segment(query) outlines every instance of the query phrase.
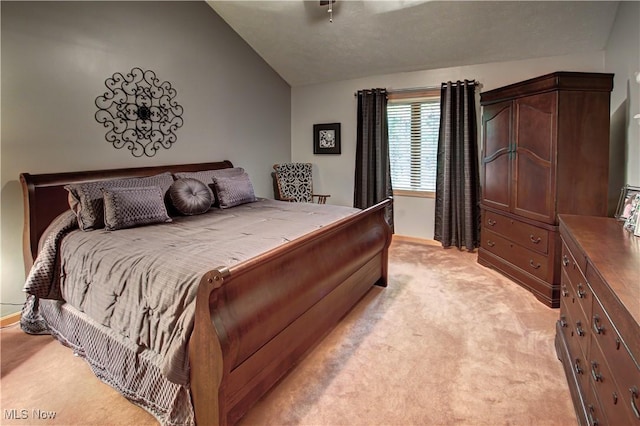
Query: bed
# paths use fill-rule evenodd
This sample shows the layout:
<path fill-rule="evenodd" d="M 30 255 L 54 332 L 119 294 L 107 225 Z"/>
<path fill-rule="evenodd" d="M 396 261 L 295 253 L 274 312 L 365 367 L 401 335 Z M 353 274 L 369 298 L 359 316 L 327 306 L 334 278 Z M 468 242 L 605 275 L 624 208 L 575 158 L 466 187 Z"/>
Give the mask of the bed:
<path fill-rule="evenodd" d="M 60 297 L 30 297 L 29 305 L 49 324 L 51 334 L 86 358 L 96 374 L 133 402 L 148 410 L 163 424 L 234 424 L 316 344 L 324 337 L 373 285 L 386 286 L 388 255 L 391 232 L 384 219 L 385 208 L 391 203 L 390 199 L 367 209 L 344 214 L 338 219 L 235 263 L 209 265 L 203 270 L 195 268 L 196 282 L 194 293 L 192 326 L 186 327 L 185 380 L 169 379 L 157 357 L 142 346 L 126 341 L 109 327 L 95 320 Z M 233 169 L 231 161 L 207 163 L 33 175 L 24 172 L 20 177 L 24 195 L 24 256 L 26 272 L 30 273 L 42 244 L 41 237 L 69 212 L 67 185 L 103 180 L 147 177 L 163 173 L 195 173 L 199 171 Z M 125 369 L 134 380 L 124 383 L 116 381 L 112 369 Z M 261 199 L 264 205 L 278 214 L 280 206 L 272 203 L 295 204 Z M 191 218 L 181 218 L 176 223 L 191 224 Z M 190 230 L 195 242 L 201 232 Z M 252 205 L 242 209 L 258 214 Z M 298 206 L 297 209 L 315 209 L 320 207 Z M 74 235 L 80 238 L 87 232 L 77 231 Z"/>

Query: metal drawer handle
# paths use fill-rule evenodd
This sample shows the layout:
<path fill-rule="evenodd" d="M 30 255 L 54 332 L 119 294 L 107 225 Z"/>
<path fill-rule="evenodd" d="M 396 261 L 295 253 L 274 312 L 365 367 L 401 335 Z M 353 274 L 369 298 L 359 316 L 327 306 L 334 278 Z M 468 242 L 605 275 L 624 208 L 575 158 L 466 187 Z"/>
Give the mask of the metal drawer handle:
<path fill-rule="evenodd" d="M 577 293 L 579 298 L 585 298 L 586 294 L 586 291 L 584 291 L 582 283 L 578 283 L 577 288 Z"/>
<path fill-rule="evenodd" d="M 604 326 L 599 325 L 600 321 L 600 319 L 598 315 L 594 315 L 593 318 L 593 327 L 594 331 L 598 334 L 604 334 L 605 329 Z"/>
<path fill-rule="evenodd" d="M 636 418 L 640 419 L 640 412 L 637 405 L 636 406 L 635 400 L 638 399 L 639 395 L 638 387 L 634 386 L 628 389 L 631 394 L 631 400 L 630 402 L 632 410 Z"/>
<path fill-rule="evenodd" d="M 576 373 L 579 374 L 583 374 L 583 371 L 581 367 L 580 366 L 580 361 L 577 357 L 575 360 L 574 367 Z"/>
<path fill-rule="evenodd" d="M 588 407 L 588 422 L 589 426 L 597 426 L 600 424 L 599 423 L 598 419 L 593 416 L 595 409 L 593 405 L 589 404 Z"/>
<path fill-rule="evenodd" d="M 534 238 L 534 236 L 532 233 L 530 236 L 530 240 L 533 244 L 537 244 L 541 242 L 541 237 Z"/>
<path fill-rule="evenodd" d="M 487 240 L 487 244 L 489 247 L 493 247 L 495 246 L 495 242 L 491 241 L 492 240 Z"/>
<path fill-rule="evenodd" d="M 562 288 L 561 293 L 563 297 L 567 297 L 569 296 L 569 292 L 568 292 L 566 283 L 564 283 L 563 285 L 562 283 Z"/>
<path fill-rule="evenodd" d="M 487 223 L 491 226 L 493 226 L 497 223 L 496 221 L 491 219 L 487 219 Z"/>
<path fill-rule="evenodd" d="M 596 382 L 600 381 L 601 383 L 603 380 L 602 375 L 598 373 L 598 363 L 594 361 L 592 361 L 591 374 L 593 378 Z"/>
<path fill-rule="evenodd" d="M 536 263 L 535 265 L 532 259 L 530 259 L 530 263 L 529 261 L 530 266 L 534 268 L 534 269 L 538 269 L 542 266 L 541 265 L 539 262 L 536 266 Z"/>
<path fill-rule="evenodd" d="M 583 337 L 585 336 L 585 332 L 583 328 L 581 326 L 581 321 L 577 321 L 576 324 L 576 334 L 577 332 L 578 336 Z"/>
<path fill-rule="evenodd" d="M 558 321 L 559 325 L 564 328 L 566 328 L 568 326 L 565 315 L 561 315 L 559 320 Z"/>
<path fill-rule="evenodd" d="M 563 267 L 564 266 L 568 266 L 569 264 L 569 260 L 567 256 L 568 255 L 563 255 L 562 260 Z"/>

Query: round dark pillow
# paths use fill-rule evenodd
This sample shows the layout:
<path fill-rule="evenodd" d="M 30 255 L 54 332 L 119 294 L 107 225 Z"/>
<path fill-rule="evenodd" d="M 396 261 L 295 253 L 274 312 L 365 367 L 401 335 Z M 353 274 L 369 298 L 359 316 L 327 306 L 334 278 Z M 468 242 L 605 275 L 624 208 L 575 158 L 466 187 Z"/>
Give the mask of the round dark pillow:
<path fill-rule="evenodd" d="M 211 190 L 205 183 L 193 178 L 182 178 L 173 182 L 168 192 L 172 203 L 176 210 L 184 215 L 195 215 L 205 213 L 211 206 L 214 198 Z"/>

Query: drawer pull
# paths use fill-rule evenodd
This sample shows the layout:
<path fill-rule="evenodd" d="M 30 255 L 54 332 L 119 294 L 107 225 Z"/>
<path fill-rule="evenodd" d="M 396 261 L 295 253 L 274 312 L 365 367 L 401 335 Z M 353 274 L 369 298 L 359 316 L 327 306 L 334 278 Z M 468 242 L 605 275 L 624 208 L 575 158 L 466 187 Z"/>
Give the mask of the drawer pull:
<path fill-rule="evenodd" d="M 497 222 L 496 221 L 489 218 L 488 220 L 487 218 L 487 222 L 490 226 L 494 226 Z"/>
<path fill-rule="evenodd" d="M 592 361 L 591 374 L 593 378 L 596 382 L 600 381 L 601 383 L 603 380 L 602 375 L 598 373 L 598 363 L 594 361 Z"/>
<path fill-rule="evenodd" d="M 583 374 L 583 371 L 581 367 L 580 366 L 580 361 L 577 357 L 575 360 L 574 367 L 576 373 L 579 374 Z"/>
<path fill-rule="evenodd" d="M 569 260 L 567 256 L 568 255 L 563 255 L 562 260 L 563 267 L 564 266 L 568 266 L 569 264 Z"/>
<path fill-rule="evenodd" d="M 489 247 L 493 247 L 495 246 L 495 242 L 491 241 L 492 240 L 487 240 L 487 244 Z"/>
<path fill-rule="evenodd" d="M 600 424 L 599 423 L 598 419 L 594 417 L 595 408 L 592 404 L 588 404 L 588 422 L 589 426 L 597 426 Z"/>
<path fill-rule="evenodd" d="M 561 293 L 563 297 L 567 297 L 569 296 L 569 292 L 568 292 L 566 283 L 564 284 L 562 284 L 562 286 Z"/>
<path fill-rule="evenodd" d="M 530 263 L 529 261 L 530 266 L 534 268 L 534 269 L 538 269 L 542 266 L 541 265 L 540 263 L 536 264 L 535 265 L 532 259 L 530 259 Z"/>
<path fill-rule="evenodd" d="M 558 322 L 561 327 L 565 328 L 569 325 L 568 324 L 564 315 L 561 315 L 560 320 L 559 318 Z"/>
<path fill-rule="evenodd" d="M 619 350 L 620 349 L 621 341 L 619 337 L 616 337 L 616 343 L 615 341 L 616 346 L 616 350 Z"/>
<path fill-rule="evenodd" d="M 585 291 L 582 283 L 578 283 L 577 288 L 577 294 L 579 298 L 585 298 L 586 294 L 586 291 Z"/>
<path fill-rule="evenodd" d="M 616 405 L 617 405 L 618 400 L 618 396 L 616 391 L 612 392 L 613 404 Z"/>
<path fill-rule="evenodd" d="M 585 336 L 585 332 L 583 328 L 581 326 L 581 321 L 577 321 L 576 324 L 576 334 L 577 332 L 578 336 L 583 337 Z"/>
<path fill-rule="evenodd" d="M 532 233 L 530 236 L 530 241 L 534 244 L 539 244 L 541 241 L 541 237 L 537 237 L 536 239 Z"/>
<path fill-rule="evenodd" d="M 593 318 L 593 327 L 594 331 L 598 334 L 604 334 L 605 329 L 603 326 L 599 325 L 600 321 L 600 319 L 598 315 L 594 315 Z"/>
<path fill-rule="evenodd" d="M 639 398 L 639 392 L 637 387 L 635 385 L 628 389 L 631 394 L 631 402 L 630 400 L 631 407 L 636 418 L 640 419 L 640 412 L 637 405 L 636 404 L 635 400 Z"/>

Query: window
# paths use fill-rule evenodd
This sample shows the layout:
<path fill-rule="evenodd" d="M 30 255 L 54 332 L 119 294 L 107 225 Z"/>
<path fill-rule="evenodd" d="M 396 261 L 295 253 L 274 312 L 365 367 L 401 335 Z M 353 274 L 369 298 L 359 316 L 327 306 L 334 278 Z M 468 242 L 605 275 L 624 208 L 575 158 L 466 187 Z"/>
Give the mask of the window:
<path fill-rule="evenodd" d="M 390 159 L 393 191 L 395 195 L 433 196 L 435 192 L 436 180 L 437 153 L 440 117 L 440 90 L 414 92 L 390 93 L 387 107 Z"/>

